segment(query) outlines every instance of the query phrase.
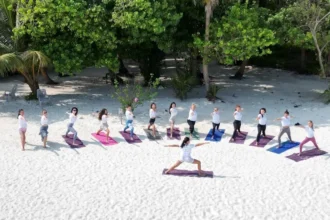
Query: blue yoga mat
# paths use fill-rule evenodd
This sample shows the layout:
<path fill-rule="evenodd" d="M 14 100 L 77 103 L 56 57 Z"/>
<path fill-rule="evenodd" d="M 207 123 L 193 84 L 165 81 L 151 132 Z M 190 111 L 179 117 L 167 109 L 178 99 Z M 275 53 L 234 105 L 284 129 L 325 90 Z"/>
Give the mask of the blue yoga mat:
<path fill-rule="evenodd" d="M 300 143 L 298 142 L 292 142 L 292 143 L 289 141 L 287 141 L 282 143 L 280 148 L 275 148 L 279 145 L 277 145 L 273 147 L 268 149 L 268 151 L 278 154 L 280 154 L 288 150 L 297 146 L 299 146 Z"/>
<path fill-rule="evenodd" d="M 205 139 L 205 140 L 210 141 L 218 142 L 221 141 L 223 135 L 225 131 L 225 129 L 223 129 L 215 130 L 215 134 L 213 140 L 212 137 L 212 133 L 213 129 L 210 129 L 210 130 Z"/>

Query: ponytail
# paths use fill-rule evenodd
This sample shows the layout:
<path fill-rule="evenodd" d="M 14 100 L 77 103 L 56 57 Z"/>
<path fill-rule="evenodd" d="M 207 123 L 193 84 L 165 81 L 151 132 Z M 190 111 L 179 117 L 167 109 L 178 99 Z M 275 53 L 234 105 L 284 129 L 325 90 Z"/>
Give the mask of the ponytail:
<path fill-rule="evenodd" d="M 185 137 L 180 147 L 183 148 L 187 143 L 188 141 L 189 143 L 190 139 L 189 137 Z"/>
<path fill-rule="evenodd" d="M 23 109 L 19 109 L 18 112 L 17 119 L 20 115 L 21 111 L 25 111 Z"/>
<path fill-rule="evenodd" d="M 173 103 L 176 107 L 176 103 L 174 102 L 172 102 L 169 107 L 169 114 L 171 114 L 171 111 L 170 111 L 172 107 Z"/>

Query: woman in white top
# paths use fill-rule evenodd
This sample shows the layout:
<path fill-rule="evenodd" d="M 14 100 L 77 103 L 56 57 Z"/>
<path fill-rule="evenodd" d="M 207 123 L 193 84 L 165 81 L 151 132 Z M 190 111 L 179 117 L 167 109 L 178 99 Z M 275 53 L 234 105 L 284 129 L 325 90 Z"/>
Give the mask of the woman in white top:
<path fill-rule="evenodd" d="M 170 119 L 169 117 L 170 127 L 170 138 L 172 138 L 173 134 L 173 132 L 175 121 L 177 114 L 176 103 L 174 102 L 173 101 L 170 105 L 169 109 Z"/>
<path fill-rule="evenodd" d="M 47 139 L 48 133 L 48 121 L 47 112 L 48 111 L 44 110 L 42 112 L 40 124 L 41 124 L 39 135 L 41 135 L 41 140 L 43 143 L 43 147 L 46 148 Z"/>
<path fill-rule="evenodd" d="M 266 136 L 265 132 L 266 130 L 267 119 L 266 114 L 266 110 L 265 108 L 261 108 L 259 111 L 259 113 L 256 119 L 258 122 L 258 124 L 257 129 L 258 127 L 258 133 L 256 141 L 256 145 L 259 145 L 260 138 L 261 136 L 261 132 L 265 138 Z"/>
<path fill-rule="evenodd" d="M 197 164 L 198 168 L 198 172 L 200 176 L 205 176 L 201 169 L 201 162 L 198 160 L 192 158 L 191 155 L 191 150 L 195 147 L 201 146 L 205 144 L 208 144 L 208 142 L 196 144 L 190 144 L 190 139 L 189 137 L 185 137 L 181 145 L 182 146 L 176 145 L 166 145 L 169 147 L 181 147 L 182 150 L 180 159 L 170 168 L 164 173 L 167 174 L 169 173 L 177 167 L 184 162 L 195 164 Z"/>
<path fill-rule="evenodd" d="M 155 122 L 157 114 L 156 111 L 156 104 L 154 103 L 152 103 L 150 107 L 149 114 L 150 119 L 149 121 L 148 130 L 152 130 L 152 134 L 155 138 L 156 136 L 156 129 Z M 149 128 L 152 127 L 152 129 Z"/>
<path fill-rule="evenodd" d="M 239 131 L 240 134 L 242 132 L 240 131 L 241 125 L 242 115 L 241 111 L 243 110 L 240 105 L 236 105 L 235 110 L 234 114 L 233 112 L 234 119 L 235 119 L 233 123 L 234 129 L 234 130 L 231 140 L 234 141 Z"/>
<path fill-rule="evenodd" d="M 281 146 L 281 138 L 284 133 L 286 133 L 291 143 L 292 141 L 290 127 L 291 121 L 290 121 L 293 117 L 289 115 L 289 113 L 287 109 L 284 113 L 284 116 L 280 118 L 275 119 L 282 122 L 281 123 L 282 127 L 279 135 L 278 136 L 278 144 L 277 148 L 280 148 Z"/>
<path fill-rule="evenodd" d="M 128 105 L 126 109 L 125 116 L 126 114 L 126 125 L 124 129 L 124 131 L 125 133 L 127 129 L 130 129 L 130 137 L 132 141 L 133 139 L 134 132 L 133 121 L 134 116 L 133 114 L 131 105 Z"/>
<path fill-rule="evenodd" d="M 317 149 L 320 149 L 317 144 L 314 136 L 314 126 L 312 121 L 310 119 L 308 122 L 308 125 L 306 126 L 299 125 L 299 127 L 304 128 L 306 130 L 307 136 L 301 143 L 300 146 L 300 148 L 299 157 L 302 153 L 302 149 L 303 145 L 304 145 L 310 141 L 312 142 Z"/>
<path fill-rule="evenodd" d="M 107 109 L 103 108 L 105 109 L 102 109 L 99 113 L 98 118 L 100 122 L 101 120 L 100 128 L 97 132 L 96 134 L 97 134 L 98 136 L 101 131 L 105 131 L 106 133 L 106 139 L 108 143 L 109 141 L 109 132 L 110 134 L 109 126 L 107 121 L 108 117 L 108 113 Z"/>
<path fill-rule="evenodd" d="M 66 113 L 69 114 L 69 122 L 67 126 L 66 138 L 67 136 L 68 138 L 68 134 L 69 132 L 73 133 L 73 145 L 76 145 L 75 140 L 76 142 L 77 135 L 77 131 L 73 128 L 74 124 L 75 123 L 77 119 L 78 109 L 77 107 L 73 107 L 71 110 L 71 113 Z"/>
<path fill-rule="evenodd" d="M 18 118 L 19 129 L 17 130 L 19 130 L 19 134 L 20 134 L 22 150 L 24 151 L 25 149 L 26 137 L 27 123 L 24 116 L 24 111 L 23 109 L 19 109 L 17 118 Z"/>
<path fill-rule="evenodd" d="M 190 136 L 191 139 L 194 132 L 194 127 L 197 120 L 196 104 L 192 104 L 190 110 L 189 109 L 189 113 L 188 117 L 187 122 L 189 126 Z"/>
<path fill-rule="evenodd" d="M 211 114 L 212 118 L 213 129 L 212 134 L 212 138 L 214 138 L 215 133 L 215 129 L 219 130 L 220 122 L 220 115 L 219 110 L 218 108 L 214 108 L 214 110 Z"/>

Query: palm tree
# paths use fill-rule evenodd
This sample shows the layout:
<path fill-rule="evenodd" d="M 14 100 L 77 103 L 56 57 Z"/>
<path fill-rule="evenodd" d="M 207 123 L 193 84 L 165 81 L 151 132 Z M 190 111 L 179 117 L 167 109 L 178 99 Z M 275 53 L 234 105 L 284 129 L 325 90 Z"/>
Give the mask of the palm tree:
<path fill-rule="evenodd" d="M 50 59 L 46 55 L 39 51 L 28 50 L 20 54 L 15 53 L 11 52 L 11 53 L 0 54 L 0 75 L 4 75 L 7 72 L 14 72 L 16 71 L 23 75 L 27 84 L 30 86 L 31 92 L 32 97 L 36 97 L 37 91 L 39 88 L 38 77 L 41 72 L 43 68 L 47 68 L 51 63 Z"/>
<path fill-rule="evenodd" d="M 17 12 L 19 7 L 19 1 L 15 0 L 0 0 L 0 48 L 4 46 L 5 45 L 9 45 L 11 46 L 6 46 L 12 48 L 8 51 L 13 51 L 20 52 L 24 51 L 26 48 L 26 44 L 22 39 L 18 38 L 12 38 L 13 34 L 13 28 L 21 26 L 20 22 L 19 13 Z M 49 76 L 46 68 L 42 68 L 40 71 L 43 76 L 46 80 L 46 84 L 57 84 L 59 83 L 53 81 Z M 10 6 L 11 7 L 15 8 L 15 10 L 9 10 Z"/>
<path fill-rule="evenodd" d="M 208 54 L 208 45 L 207 47 L 209 40 L 210 20 L 213 13 L 214 8 L 219 4 L 219 0 L 202 0 L 205 6 L 205 44 L 203 54 L 203 76 L 206 89 L 207 92 L 209 89 L 209 83 L 208 64 L 207 58 Z M 193 0 L 195 4 L 196 4 L 196 0 Z"/>

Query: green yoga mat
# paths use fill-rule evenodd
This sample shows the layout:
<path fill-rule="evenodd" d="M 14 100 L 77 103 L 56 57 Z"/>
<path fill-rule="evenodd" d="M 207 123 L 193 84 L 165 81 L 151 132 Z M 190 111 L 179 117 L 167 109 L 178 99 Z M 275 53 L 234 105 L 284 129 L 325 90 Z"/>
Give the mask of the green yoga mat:
<path fill-rule="evenodd" d="M 197 140 L 199 140 L 200 139 L 199 134 L 197 129 L 194 129 L 193 136 L 192 134 L 192 139 Z M 185 135 L 185 136 L 190 137 L 190 132 L 188 128 L 186 128 L 184 129 Z"/>

